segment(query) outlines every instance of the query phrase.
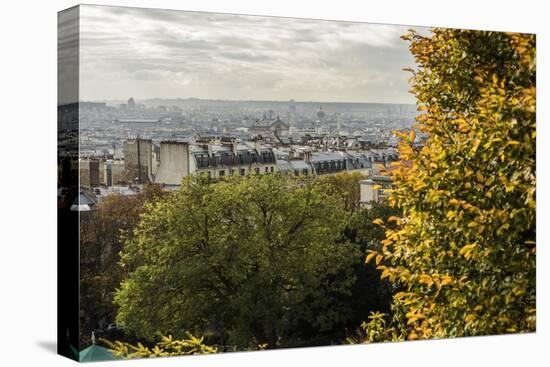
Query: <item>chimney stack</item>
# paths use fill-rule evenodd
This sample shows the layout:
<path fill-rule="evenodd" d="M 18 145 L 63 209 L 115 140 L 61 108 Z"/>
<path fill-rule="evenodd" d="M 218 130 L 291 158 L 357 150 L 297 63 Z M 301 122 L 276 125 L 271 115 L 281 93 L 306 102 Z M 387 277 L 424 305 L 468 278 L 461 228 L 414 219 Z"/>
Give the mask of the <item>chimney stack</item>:
<path fill-rule="evenodd" d="M 309 164 L 311 162 L 312 156 L 312 151 L 311 153 L 310 149 L 305 149 L 304 152 L 304 159 L 305 163 Z"/>

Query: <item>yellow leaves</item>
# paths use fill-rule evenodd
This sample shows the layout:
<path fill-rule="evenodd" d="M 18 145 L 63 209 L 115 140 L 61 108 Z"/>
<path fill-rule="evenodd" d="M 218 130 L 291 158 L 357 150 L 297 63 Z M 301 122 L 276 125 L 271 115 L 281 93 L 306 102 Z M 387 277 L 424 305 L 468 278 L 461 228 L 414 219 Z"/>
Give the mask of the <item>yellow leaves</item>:
<path fill-rule="evenodd" d="M 375 218 L 377 219 L 374 219 L 372 223 L 380 226 L 383 226 L 384 224 L 383 220 L 379 218 Z"/>
<path fill-rule="evenodd" d="M 475 139 L 474 141 L 471 149 L 471 153 L 476 153 L 478 149 L 480 144 L 481 144 L 481 140 L 479 139 Z"/>
<path fill-rule="evenodd" d="M 466 323 L 471 323 L 477 319 L 477 316 L 474 314 L 468 314 L 464 319 Z"/>
<path fill-rule="evenodd" d="M 372 188 L 374 190 L 378 190 L 383 186 L 379 185 L 373 185 Z"/>
<path fill-rule="evenodd" d="M 484 182 L 484 178 L 482 174 L 478 171 L 477 173 L 476 171 L 476 178 L 478 182 L 482 183 Z"/>
<path fill-rule="evenodd" d="M 452 284 L 453 280 L 453 278 L 452 277 L 448 275 L 445 275 L 440 278 L 440 287 Z"/>
<path fill-rule="evenodd" d="M 392 273 L 392 270 L 389 268 L 383 265 L 379 265 L 377 268 L 377 269 L 382 271 L 381 276 L 380 274 L 380 279 L 383 279 L 391 277 Z"/>
<path fill-rule="evenodd" d="M 419 279 L 419 283 L 422 284 L 424 284 L 430 287 L 433 285 L 434 281 L 432 277 L 430 275 L 426 274 L 421 274 Z"/>
<path fill-rule="evenodd" d="M 464 134 L 469 132 L 472 128 L 470 124 L 464 120 L 461 120 L 458 126 L 459 132 Z"/>
<path fill-rule="evenodd" d="M 427 184 L 423 182 L 419 182 L 412 188 L 414 189 L 412 190 L 416 192 L 421 190 L 427 187 Z"/>
<path fill-rule="evenodd" d="M 365 260 L 365 263 L 369 263 L 377 254 L 377 252 L 371 251 L 370 252 L 367 256 Z"/>
<path fill-rule="evenodd" d="M 454 39 L 463 35 L 441 29 L 439 41 L 435 35 L 425 43 L 433 43 L 435 56 L 450 55 L 442 62 L 429 58 L 426 66 L 436 72 L 420 71 L 412 82 L 419 99 L 417 107 L 419 118 L 414 130 L 427 133 L 427 141 L 419 151 L 411 143 L 410 129 L 401 137 L 407 145 L 407 167 L 394 176 L 396 206 L 405 210 L 399 231 L 405 232 L 396 237 L 389 230 L 385 236 L 390 239 L 391 257 L 384 257 L 384 277 L 389 271 L 405 292 L 393 298 L 406 314 L 407 331 L 410 338 L 427 338 L 427 328 L 433 328 L 433 335 L 440 337 L 462 333 L 479 334 L 495 325 L 501 332 L 512 326 L 520 330 L 527 330 L 523 309 L 527 309 L 525 293 L 534 299 L 531 278 L 534 272 L 534 257 L 530 251 L 536 247 L 534 232 L 536 193 L 528 191 L 536 182 L 535 151 L 535 115 L 528 113 L 535 108 L 536 89 L 523 94 L 534 74 L 523 68 L 521 78 L 516 69 L 521 68 L 516 59 L 493 76 L 494 67 L 484 64 L 483 48 L 468 48 L 468 73 L 460 73 L 463 66 L 455 62 L 463 50 Z M 504 274 L 496 270 L 502 268 L 527 275 L 508 284 L 503 280 Z M 503 324 L 495 318 L 500 310 L 509 315 L 520 315 L 524 318 Z M 454 85 L 455 81 L 468 85 L 475 84 L 480 96 L 470 95 Z M 417 45 L 421 56 L 429 57 L 428 45 Z M 453 68 L 453 83 L 440 76 L 447 74 Z M 493 38 L 502 47 L 508 47 L 502 39 Z M 515 85 L 512 79 L 520 78 L 524 84 Z M 468 102 L 470 108 L 464 109 L 463 102 Z M 494 317 L 486 317 L 485 313 L 495 313 Z M 474 74 L 478 75 L 478 82 L 473 82 Z M 496 294 L 494 304 L 488 301 Z M 507 181 L 500 181 L 499 176 L 505 177 Z M 480 59 L 471 59 L 473 53 Z M 407 278 L 401 275 L 408 270 Z M 527 94 L 532 101 L 527 103 Z M 508 260 L 513 266 L 507 267 Z"/>
<path fill-rule="evenodd" d="M 399 292 L 394 295 L 394 299 L 401 300 L 407 296 L 408 296 L 408 293 L 406 292 Z"/>
<path fill-rule="evenodd" d="M 472 256 L 472 252 L 477 245 L 476 243 L 472 243 L 464 246 L 459 250 L 459 254 L 465 257 L 466 259 L 470 259 Z"/>
<path fill-rule="evenodd" d="M 402 221 L 402 219 L 396 216 L 392 216 L 394 215 L 390 216 L 387 220 L 388 224 L 390 222 L 396 222 L 397 225 L 400 225 Z"/>
<path fill-rule="evenodd" d="M 419 312 L 417 313 L 413 312 L 409 312 L 406 314 L 407 320 L 408 318 L 407 325 L 410 325 L 414 323 L 419 320 L 425 319 L 425 315 Z"/>
<path fill-rule="evenodd" d="M 412 128 L 409 133 L 409 136 L 408 137 L 411 142 L 415 142 L 414 141 L 416 137 L 415 131 Z"/>
<path fill-rule="evenodd" d="M 383 258 L 383 255 L 380 254 L 376 256 L 375 260 L 375 264 L 378 265 L 379 265 Z"/>

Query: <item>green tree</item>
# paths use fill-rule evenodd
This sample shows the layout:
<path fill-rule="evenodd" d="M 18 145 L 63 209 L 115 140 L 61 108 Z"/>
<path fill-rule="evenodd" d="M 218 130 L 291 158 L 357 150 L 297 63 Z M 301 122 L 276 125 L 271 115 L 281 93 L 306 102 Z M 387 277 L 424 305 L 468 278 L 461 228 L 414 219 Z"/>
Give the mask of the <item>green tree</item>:
<path fill-rule="evenodd" d="M 418 66 L 417 70 L 412 70 L 412 92 L 417 96 L 420 113 L 416 129 L 429 135 L 423 148 L 414 146 L 415 130 L 403 135 L 400 151 L 403 162 L 393 176 L 396 187 L 389 202 L 403 209 L 403 218 L 392 218 L 399 228 L 387 228 L 382 250 L 368 254 L 368 261 L 380 261 L 381 276 L 401 285 L 404 289 L 393 297 L 393 319 L 382 320 L 375 314 L 366 328 L 370 340 L 377 340 L 378 336 L 370 332 L 383 325 L 384 333 L 392 339 L 448 337 L 534 331 L 536 318 L 535 297 L 535 183 L 535 161 L 536 49 L 534 35 L 496 32 L 433 29 L 429 36 L 422 36 L 412 31 L 405 36 Z"/>
<path fill-rule="evenodd" d="M 241 348 L 267 343 L 270 348 L 321 343 L 316 337 L 328 335 L 350 318 L 350 309 L 341 299 L 349 294 L 354 280 L 353 265 L 361 261 L 361 255 L 355 246 L 341 241 L 341 232 L 345 223 L 345 213 L 338 199 L 327 194 L 324 185 L 311 179 L 275 175 L 232 177 L 212 184 L 203 176 L 194 176 L 184 181 L 179 191 L 156 203 L 148 205 L 134 234 L 124 245 L 122 261 L 129 274 L 114 297 L 118 306 L 117 323 L 140 337 L 151 340 L 159 332 L 181 338 L 184 330 L 217 337 L 217 343 L 235 345 Z"/>
<path fill-rule="evenodd" d="M 360 189 L 359 182 L 367 177 L 358 172 L 347 173 L 349 172 L 338 173 L 338 174 L 322 176 L 318 179 L 327 184 L 326 186 L 330 195 L 337 195 L 343 205 L 345 211 L 352 213 L 358 210 L 360 206 Z"/>

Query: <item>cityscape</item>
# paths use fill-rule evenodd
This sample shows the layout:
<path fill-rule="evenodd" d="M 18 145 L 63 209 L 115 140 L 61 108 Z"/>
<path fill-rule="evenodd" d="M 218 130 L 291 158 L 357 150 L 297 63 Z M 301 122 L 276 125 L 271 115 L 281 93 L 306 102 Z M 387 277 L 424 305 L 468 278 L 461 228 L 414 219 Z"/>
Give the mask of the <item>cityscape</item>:
<path fill-rule="evenodd" d="M 179 186 L 183 178 L 195 172 L 204 172 L 214 179 L 229 175 L 261 174 L 279 172 L 295 175 L 317 175 L 356 171 L 368 175 L 376 175 L 391 162 L 398 160 L 396 131 L 409 130 L 417 113 L 415 105 L 340 103 L 245 101 L 224 101 L 195 99 L 135 101 L 131 96 L 126 103 L 80 102 L 79 157 L 81 186 L 95 202 L 112 192 L 135 194 L 143 184 L 156 183 L 169 189 Z M 420 134 L 417 139 L 420 145 Z"/>
<path fill-rule="evenodd" d="M 82 5 L 60 12 L 58 54 L 58 241 L 59 288 L 69 296 L 60 296 L 58 337 L 62 354 L 81 361 L 168 356 L 535 332 L 536 328 L 536 36 L 529 34 L 273 17 L 104 6 Z"/>

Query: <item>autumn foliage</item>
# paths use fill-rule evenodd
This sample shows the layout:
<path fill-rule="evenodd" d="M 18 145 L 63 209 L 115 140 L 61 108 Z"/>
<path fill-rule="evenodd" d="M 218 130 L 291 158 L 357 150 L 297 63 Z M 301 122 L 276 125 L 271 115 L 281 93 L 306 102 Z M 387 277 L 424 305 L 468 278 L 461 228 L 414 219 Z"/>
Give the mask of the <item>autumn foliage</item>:
<path fill-rule="evenodd" d="M 387 228 L 382 250 L 368 254 L 367 261 L 377 263 L 382 276 L 404 289 L 394 295 L 392 317 L 374 314 L 364 326 L 368 341 L 438 338 L 534 331 L 536 320 L 535 297 L 536 182 L 535 161 L 536 118 L 536 52 L 534 35 L 445 29 L 433 29 L 428 37 L 412 31 L 402 38 L 408 40 L 417 64 L 411 82 L 420 113 L 415 130 L 401 134 L 402 142 L 399 149 L 403 162 L 394 173 L 395 188 L 390 199 L 391 205 L 402 208 L 404 216 L 389 218 L 398 225 L 396 229 Z M 416 133 L 427 133 L 427 141 L 422 147 L 414 146 Z"/>

